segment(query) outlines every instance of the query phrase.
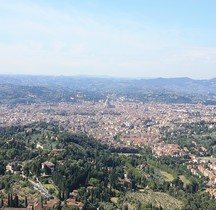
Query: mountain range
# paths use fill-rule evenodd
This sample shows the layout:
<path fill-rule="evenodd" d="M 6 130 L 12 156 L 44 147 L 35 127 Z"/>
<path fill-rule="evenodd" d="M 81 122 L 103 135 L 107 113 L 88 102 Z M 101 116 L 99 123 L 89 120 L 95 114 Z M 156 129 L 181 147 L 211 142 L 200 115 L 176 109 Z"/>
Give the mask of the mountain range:
<path fill-rule="evenodd" d="M 106 98 L 109 95 L 125 96 L 137 100 L 142 100 L 143 98 L 148 101 L 158 101 L 162 101 L 167 102 L 167 97 L 169 98 L 168 102 L 201 102 L 215 104 L 216 102 L 216 78 L 205 80 L 196 80 L 185 77 L 183 78 L 166 78 L 144 79 L 115 78 L 109 77 L 70 76 L 43 76 L 21 75 L 0 75 L 0 97 L 1 103 L 6 98 L 4 97 L 13 99 L 17 98 L 19 102 L 22 98 L 24 102 L 29 96 L 31 100 L 36 101 L 42 97 L 44 99 L 39 101 L 49 100 L 54 101 L 67 101 L 71 98 L 76 98 L 77 92 L 85 99 L 90 99 L 97 100 Z"/>

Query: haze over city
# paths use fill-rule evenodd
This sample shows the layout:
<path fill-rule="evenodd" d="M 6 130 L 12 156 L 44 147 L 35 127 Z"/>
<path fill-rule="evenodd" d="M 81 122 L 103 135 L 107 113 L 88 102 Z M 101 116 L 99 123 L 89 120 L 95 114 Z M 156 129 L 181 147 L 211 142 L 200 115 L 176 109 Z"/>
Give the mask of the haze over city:
<path fill-rule="evenodd" d="M 215 39 L 216 31 L 215 12 L 216 2 L 212 0 L 184 0 L 180 1 L 162 0 L 155 0 L 151 1 L 141 0 L 130 1 L 126 0 L 119 0 L 101 1 L 97 0 L 87 1 L 73 1 L 40 0 L 36 1 L 28 0 L 9 0 L 5 1 L 0 0 L 0 74 L 22 74 L 45 75 L 102 75 L 118 77 L 189 77 L 197 79 L 207 79 L 215 77 L 216 59 L 216 43 Z"/>

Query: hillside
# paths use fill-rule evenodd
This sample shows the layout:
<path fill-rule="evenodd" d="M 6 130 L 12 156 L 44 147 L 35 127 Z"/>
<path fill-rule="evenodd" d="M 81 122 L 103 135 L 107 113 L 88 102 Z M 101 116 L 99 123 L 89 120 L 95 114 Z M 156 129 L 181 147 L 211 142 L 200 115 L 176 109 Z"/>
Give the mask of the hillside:
<path fill-rule="evenodd" d="M 50 194 L 62 201 L 66 200 L 74 195 L 77 201 L 83 204 L 83 209 L 96 209 L 98 206 L 102 209 L 123 208 L 123 206 L 128 205 L 133 209 L 139 206 L 157 210 L 164 209 L 172 209 L 173 205 L 176 209 L 197 209 L 196 206 L 200 206 L 202 210 L 204 206 L 208 206 L 208 210 L 215 209 L 214 201 L 209 199 L 208 195 L 202 192 L 201 180 L 191 177 L 186 187 L 181 181 L 177 176 L 177 172 L 187 176 L 187 169 L 182 166 L 182 161 L 171 157 L 167 164 L 167 158 L 158 159 L 154 157 L 148 147 L 134 153 L 134 151 L 111 152 L 108 146 L 95 139 L 84 134 L 75 134 L 59 131 L 57 121 L 49 124 L 45 123 L 36 123 L 32 125 L 0 128 L 0 184 L 0 193 L 1 197 L 6 197 L 8 193 L 15 192 L 21 197 L 26 194 L 30 193 L 27 199 L 40 199 L 36 189 L 33 188 L 28 180 L 34 180 L 38 179 L 43 186 L 48 188 Z M 171 173 L 174 179 L 167 181 L 167 178 L 160 173 L 161 170 Z M 8 164 L 13 166 L 14 174 L 4 169 Z M 54 170 L 49 169 L 50 166 L 54 166 Z M 43 164 L 50 164 L 43 168 Z M 21 191 L 13 189 L 14 186 Z M 112 199 L 117 198 L 117 202 Z"/>
<path fill-rule="evenodd" d="M 77 100 L 93 100 L 95 101 L 109 97 L 115 98 L 116 97 L 125 97 L 128 99 L 146 102 L 156 102 L 179 103 L 195 103 L 216 104 L 216 94 L 215 90 L 216 86 L 216 79 L 206 80 L 194 80 L 187 78 L 173 78 L 167 79 L 163 78 L 151 79 L 131 79 L 109 78 L 83 77 L 65 77 L 61 76 L 57 77 L 49 76 L 38 76 L 16 75 L 0 75 L 0 97 L 1 103 L 20 103 L 51 102 L 58 102 L 62 101 L 73 102 Z"/>

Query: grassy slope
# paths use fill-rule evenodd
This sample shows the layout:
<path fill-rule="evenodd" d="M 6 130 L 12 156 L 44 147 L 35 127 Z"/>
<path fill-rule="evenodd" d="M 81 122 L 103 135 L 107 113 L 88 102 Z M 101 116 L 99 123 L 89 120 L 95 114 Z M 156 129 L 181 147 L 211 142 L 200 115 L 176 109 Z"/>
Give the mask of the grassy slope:
<path fill-rule="evenodd" d="M 178 209 L 182 209 L 183 205 L 184 204 L 180 201 L 169 195 L 165 193 L 158 192 L 154 192 L 151 190 L 147 190 L 143 193 L 137 193 L 139 192 L 131 193 L 133 192 L 127 193 L 125 198 L 127 202 L 131 204 L 133 207 L 133 202 L 139 201 L 142 203 L 150 203 L 154 205 L 155 206 L 162 206 L 162 208 L 169 210 Z"/>
<path fill-rule="evenodd" d="M 160 170 L 160 174 L 165 177 L 165 180 L 170 182 L 174 180 L 174 177 L 170 174 L 164 171 Z"/>
<path fill-rule="evenodd" d="M 180 179 L 184 184 L 185 185 L 191 184 L 190 183 L 190 182 L 184 175 L 180 175 L 179 177 Z"/>

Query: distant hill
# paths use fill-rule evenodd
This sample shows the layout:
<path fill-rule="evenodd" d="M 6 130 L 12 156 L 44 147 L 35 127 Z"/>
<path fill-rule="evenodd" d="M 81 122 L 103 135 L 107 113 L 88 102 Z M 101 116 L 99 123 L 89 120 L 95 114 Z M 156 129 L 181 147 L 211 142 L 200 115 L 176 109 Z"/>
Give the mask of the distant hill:
<path fill-rule="evenodd" d="M 10 83 L 10 84 L 34 86 L 48 86 L 53 85 L 71 88 L 83 89 L 91 87 L 92 88 L 104 88 L 109 89 L 113 87 L 118 88 L 122 88 L 123 87 L 127 89 L 131 86 L 140 89 L 158 89 L 160 88 L 173 90 L 182 92 L 184 91 L 189 92 L 193 92 L 193 91 L 201 93 L 211 92 L 214 93 L 216 86 L 216 78 L 208 80 L 194 80 L 186 77 L 182 78 L 166 78 L 144 79 L 132 79 L 110 78 L 94 77 L 76 76 L 72 77 L 62 76 L 42 76 L 20 75 L 0 75 L 0 84 L 6 84 Z"/>
<path fill-rule="evenodd" d="M 97 100 L 106 98 L 108 95 L 125 96 L 128 98 L 132 98 L 136 100 L 147 101 L 157 101 L 179 103 L 193 103 L 200 102 L 212 104 L 216 104 L 216 78 L 208 80 L 195 80 L 188 78 L 174 78 L 136 79 L 107 78 L 78 76 L 74 77 L 58 76 L 41 76 L 19 75 L 0 75 L 0 98 L 1 102 L 4 101 L 5 97 L 11 98 L 18 97 L 24 99 L 23 101 L 29 100 L 29 95 L 32 102 L 40 101 L 69 101 L 79 93 L 81 98 L 89 100 Z"/>

